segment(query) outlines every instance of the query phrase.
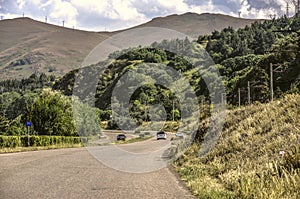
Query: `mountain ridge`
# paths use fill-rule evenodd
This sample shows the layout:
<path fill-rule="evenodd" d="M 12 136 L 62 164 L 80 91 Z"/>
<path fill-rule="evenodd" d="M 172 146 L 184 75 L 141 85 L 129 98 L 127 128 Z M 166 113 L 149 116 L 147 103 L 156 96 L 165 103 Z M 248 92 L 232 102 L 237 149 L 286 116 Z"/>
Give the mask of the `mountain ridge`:
<path fill-rule="evenodd" d="M 30 76 L 33 72 L 41 72 L 61 76 L 74 69 L 79 67 L 82 62 L 91 50 L 101 42 L 113 35 L 131 29 L 149 27 L 158 27 L 172 29 L 178 31 L 194 38 L 203 34 L 208 34 L 215 30 L 220 30 L 231 25 L 234 28 L 239 28 L 260 20 L 254 20 L 237 18 L 225 15 L 204 13 L 203 14 L 191 13 L 186 13 L 179 15 L 176 14 L 163 17 L 155 18 L 148 22 L 127 29 L 110 32 L 106 31 L 98 32 L 94 32 L 74 29 L 55 25 L 27 18 L 6 19 L 0 21 L 0 74 L 2 79 L 16 78 L 18 79 Z"/>

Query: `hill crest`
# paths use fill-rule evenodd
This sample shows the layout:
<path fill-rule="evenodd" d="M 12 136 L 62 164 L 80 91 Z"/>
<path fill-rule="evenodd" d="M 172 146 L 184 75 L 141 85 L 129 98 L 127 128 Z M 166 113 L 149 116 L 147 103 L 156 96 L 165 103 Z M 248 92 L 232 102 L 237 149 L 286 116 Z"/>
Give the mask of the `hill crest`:
<path fill-rule="evenodd" d="M 110 32 L 93 32 L 74 29 L 69 28 L 46 23 L 27 18 L 18 18 L 14 19 L 0 20 L 0 73 L 2 79 L 16 78 L 19 79 L 30 75 L 35 72 L 39 72 L 50 73 L 58 76 L 62 76 L 71 70 L 78 68 L 83 60 L 93 48 L 110 36 L 126 30 Z M 236 18 L 219 14 L 213 14 L 205 13 L 201 14 L 192 13 L 178 14 L 155 18 L 148 22 L 128 29 L 147 27 L 158 27 L 172 29 L 180 32 L 195 38 L 203 34 L 209 34 L 215 30 L 219 30 L 231 26 L 236 29 L 250 24 L 256 20 Z"/>

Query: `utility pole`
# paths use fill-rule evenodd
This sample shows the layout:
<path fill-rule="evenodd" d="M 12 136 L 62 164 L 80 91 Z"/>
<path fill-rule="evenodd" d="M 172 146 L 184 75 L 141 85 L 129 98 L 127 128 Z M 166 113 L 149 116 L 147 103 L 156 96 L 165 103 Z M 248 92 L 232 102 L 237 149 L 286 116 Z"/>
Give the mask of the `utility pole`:
<path fill-rule="evenodd" d="M 299 16 L 299 12 L 300 0 L 297 0 L 296 9 L 296 13 L 295 14 L 298 18 Z"/>
<path fill-rule="evenodd" d="M 299 17 L 299 10 L 300 4 L 300 0 L 297 0 L 297 6 L 296 10 L 297 8 L 296 16 Z"/>
<path fill-rule="evenodd" d="M 241 95 L 240 88 L 238 88 L 238 104 L 239 108 L 241 104 Z"/>
<path fill-rule="evenodd" d="M 270 63 L 270 100 L 273 101 L 274 97 L 274 72 L 280 73 L 284 71 L 283 65 L 279 63 L 276 64 Z M 278 67 L 274 69 L 275 66 L 279 66 Z"/>
<path fill-rule="evenodd" d="M 288 19 L 289 15 L 289 2 L 286 2 L 287 6 L 286 4 L 286 16 Z"/>
<path fill-rule="evenodd" d="M 300 16 L 300 12 L 299 14 L 300 8 L 300 0 L 294 0 L 295 4 L 295 16 L 298 17 Z"/>
<path fill-rule="evenodd" d="M 3 97 L 3 93 L 4 91 L 2 86 L 1 88 L 1 103 L 2 113 L 3 117 L 6 117 L 6 107 Z"/>
<path fill-rule="evenodd" d="M 274 96 L 273 89 L 273 65 L 274 64 L 270 63 L 270 95 L 271 99 L 269 100 L 273 101 L 273 94 Z"/>
<path fill-rule="evenodd" d="M 221 96 L 221 103 L 226 105 L 226 93 L 222 93 Z"/>
<path fill-rule="evenodd" d="M 250 89 L 250 82 L 248 80 L 248 103 L 250 106 L 251 102 Z"/>
<path fill-rule="evenodd" d="M 3 99 L 3 87 L 1 87 L 1 108 L 2 110 L 4 106 Z"/>
<path fill-rule="evenodd" d="M 144 107 L 144 116 L 146 122 L 147 120 L 147 106 L 148 104 L 146 99 Z"/>
<path fill-rule="evenodd" d="M 295 8 L 295 16 L 298 17 L 299 17 L 299 10 L 300 0 L 293 0 L 292 3 L 294 4 Z"/>

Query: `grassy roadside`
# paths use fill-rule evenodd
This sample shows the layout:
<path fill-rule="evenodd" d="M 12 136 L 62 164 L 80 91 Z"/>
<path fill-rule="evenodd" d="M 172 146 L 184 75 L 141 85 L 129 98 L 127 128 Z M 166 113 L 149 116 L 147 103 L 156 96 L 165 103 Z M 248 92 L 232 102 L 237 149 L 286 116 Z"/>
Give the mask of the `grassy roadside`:
<path fill-rule="evenodd" d="M 99 146 L 96 144 L 91 144 L 87 143 L 83 144 L 82 143 L 78 144 L 68 144 L 64 143 L 64 144 L 53 145 L 47 146 L 39 146 L 21 147 L 10 147 L 0 148 L 0 154 L 6 153 L 10 153 L 23 152 L 30 151 L 47 150 L 54 149 L 73 148 L 77 148 L 85 146 Z M 151 135 L 152 136 L 139 137 L 131 139 L 124 141 L 113 142 L 112 144 L 126 144 L 144 141 L 145 141 L 150 139 L 154 137 Z M 92 141 L 94 140 L 97 140 L 97 136 L 95 136 L 88 139 Z"/>
<path fill-rule="evenodd" d="M 8 153 L 23 152 L 30 151 L 47 150 L 54 149 L 71 148 L 76 148 L 83 147 L 83 145 L 81 144 L 63 144 L 65 145 L 60 145 L 42 146 L 23 147 L 7 148 L 0 148 L 0 154 L 3 153 Z"/>
<path fill-rule="evenodd" d="M 200 143 L 194 143 L 187 151 L 183 157 L 173 164 L 187 185 L 198 198 L 256 198 L 272 199 L 275 198 L 299 198 L 300 192 L 300 95 L 287 95 L 283 99 L 267 104 L 258 104 L 229 111 L 227 116 L 222 134 L 213 150 L 206 157 L 199 157 Z M 208 126 L 200 126 L 204 129 Z"/>
<path fill-rule="evenodd" d="M 152 135 L 150 136 L 141 137 L 133 138 L 128 140 L 122 141 L 113 142 L 113 144 L 126 144 L 138 142 L 145 141 L 150 139 L 154 137 Z"/>

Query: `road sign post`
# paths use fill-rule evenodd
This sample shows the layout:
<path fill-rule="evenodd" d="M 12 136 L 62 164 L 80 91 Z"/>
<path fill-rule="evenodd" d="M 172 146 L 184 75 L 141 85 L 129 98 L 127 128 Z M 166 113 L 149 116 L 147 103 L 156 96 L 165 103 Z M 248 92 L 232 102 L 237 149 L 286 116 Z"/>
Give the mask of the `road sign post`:
<path fill-rule="evenodd" d="M 28 121 L 27 120 L 25 124 L 27 128 L 27 131 L 28 143 L 27 142 L 29 148 L 30 145 L 30 136 L 29 138 L 30 130 L 31 125 L 32 127 L 32 122 Z"/>

